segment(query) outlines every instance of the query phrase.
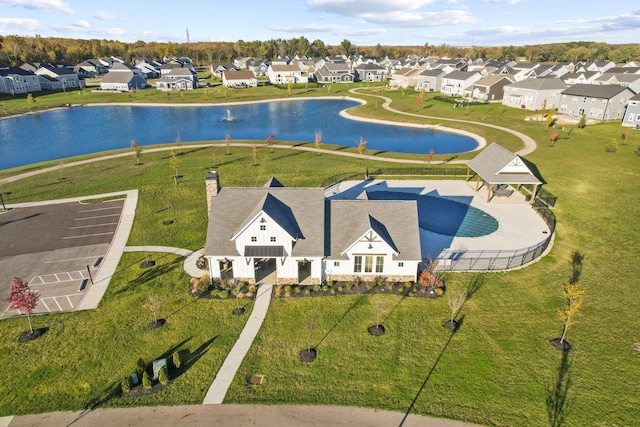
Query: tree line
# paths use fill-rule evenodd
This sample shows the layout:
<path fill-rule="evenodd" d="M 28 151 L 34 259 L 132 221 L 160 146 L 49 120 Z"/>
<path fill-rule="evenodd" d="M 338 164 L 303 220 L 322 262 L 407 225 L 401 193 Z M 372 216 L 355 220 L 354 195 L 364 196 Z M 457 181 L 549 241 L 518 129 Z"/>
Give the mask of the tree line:
<path fill-rule="evenodd" d="M 323 57 L 344 54 L 382 57 L 391 56 L 398 58 L 409 55 L 461 58 L 480 58 L 510 60 L 522 58 L 529 62 L 589 61 L 609 60 L 622 63 L 640 59 L 640 44 L 611 45 L 599 42 L 572 42 L 535 45 L 490 47 L 476 46 L 463 47 L 444 44 L 437 46 L 426 43 L 421 46 L 356 46 L 346 38 L 338 45 L 328 45 L 318 39 L 311 42 L 303 36 L 297 38 L 227 42 L 195 42 L 187 43 L 138 41 L 127 43 L 115 40 L 58 38 L 34 36 L 30 37 L 8 35 L 0 37 L 0 63 L 17 66 L 25 62 L 54 62 L 74 65 L 87 59 L 112 56 L 120 57 L 129 62 L 138 57 L 143 57 L 152 60 L 160 60 L 167 56 L 190 57 L 198 66 L 219 62 L 230 62 L 237 57 L 255 57 L 271 59 L 281 56 L 304 55 L 308 57 Z"/>

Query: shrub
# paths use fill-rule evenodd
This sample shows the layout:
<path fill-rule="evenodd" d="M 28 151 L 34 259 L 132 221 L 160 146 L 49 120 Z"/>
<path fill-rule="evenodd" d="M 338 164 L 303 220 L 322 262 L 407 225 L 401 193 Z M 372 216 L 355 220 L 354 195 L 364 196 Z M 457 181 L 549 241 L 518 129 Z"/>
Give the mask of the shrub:
<path fill-rule="evenodd" d="M 218 293 L 218 297 L 224 299 L 228 298 L 229 294 L 229 291 L 227 290 L 219 290 Z"/>
<path fill-rule="evenodd" d="M 276 285 L 274 289 L 274 297 L 277 298 L 281 297 L 282 293 L 282 285 Z"/>
<path fill-rule="evenodd" d="M 160 384 L 165 385 L 169 382 L 169 379 L 167 371 L 165 368 L 161 368 L 158 377 L 158 382 L 159 380 Z"/>
<path fill-rule="evenodd" d="M 249 289 L 248 287 L 249 292 L 255 293 L 257 289 L 257 286 L 254 284 L 249 285 Z"/>
<path fill-rule="evenodd" d="M 319 292 L 320 290 L 320 285 L 314 285 L 313 287 L 313 291 L 315 292 Z"/>
<path fill-rule="evenodd" d="M 173 364 L 175 368 L 179 369 L 181 367 L 182 363 L 182 359 L 179 351 L 175 351 L 173 354 L 172 359 Z"/>
<path fill-rule="evenodd" d="M 298 286 L 297 286 L 293 288 L 293 292 L 296 293 L 296 294 L 301 292 L 303 290 Z"/>
<path fill-rule="evenodd" d="M 141 378 L 146 368 L 146 364 L 144 360 L 141 358 L 139 358 L 137 362 L 137 365 L 136 372 L 138 376 L 138 378 Z"/>
<path fill-rule="evenodd" d="M 372 290 L 375 285 L 375 282 L 371 281 L 367 281 L 366 284 L 366 289 L 368 290 Z"/>
<path fill-rule="evenodd" d="M 410 281 L 406 281 L 404 285 L 405 288 L 411 288 L 413 285 L 414 284 Z"/>
<path fill-rule="evenodd" d="M 211 278 L 209 274 L 210 273 L 203 273 L 200 279 L 200 282 L 203 283 L 207 284 L 207 287 L 211 282 Z"/>
<path fill-rule="evenodd" d="M 142 384 L 144 388 L 149 389 L 152 387 L 152 381 L 150 376 L 149 373 L 145 370 L 142 377 Z"/>
<path fill-rule="evenodd" d="M 335 289 L 331 289 L 330 292 L 331 295 L 335 295 L 336 292 Z"/>
<path fill-rule="evenodd" d="M 444 288 L 442 287 L 436 287 L 434 291 L 436 295 L 441 296 L 444 294 Z"/>
<path fill-rule="evenodd" d="M 291 294 L 291 285 L 285 285 L 284 288 L 284 297 L 289 297 Z"/>
<path fill-rule="evenodd" d="M 254 295 L 254 293 L 252 292 L 246 292 L 244 295 L 245 298 L 252 298 Z"/>
<path fill-rule="evenodd" d="M 327 286 L 329 288 L 333 287 L 334 283 L 335 282 L 331 280 L 327 280 L 329 281 L 326 281 L 325 286 Z"/>
<path fill-rule="evenodd" d="M 121 382 L 121 389 L 123 393 L 125 393 L 129 392 L 132 386 L 132 381 L 130 376 L 127 376 L 123 378 Z"/>
<path fill-rule="evenodd" d="M 310 295 L 310 291 L 309 289 L 305 289 L 304 291 L 304 295 L 308 295 L 306 296 Z"/>
<path fill-rule="evenodd" d="M 338 292 L 342 292 L 344 291 L 344 287 L 342 286 L 340 286 L 337 288 Z"/>

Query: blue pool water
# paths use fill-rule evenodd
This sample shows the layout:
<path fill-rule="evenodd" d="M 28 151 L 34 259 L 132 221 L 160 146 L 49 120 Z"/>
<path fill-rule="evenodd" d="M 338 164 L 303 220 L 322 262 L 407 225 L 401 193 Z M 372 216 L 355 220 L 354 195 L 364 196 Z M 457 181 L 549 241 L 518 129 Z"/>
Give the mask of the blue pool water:
<path fill-rule="evenodd" d="M 416 200 L 418 205 L 419 227 L 425 230 L 447 236 L 466 237 L 479 237 L 491 234 L 498 229 L 498 221 L 492 216 L 482 210 L 461 202 L 440 197 L 393 191 L 375 191 L 367 193 L 369 200 Z"/>
<path fill-rule="evenodd" d="M 292 100 L 227 106 L 91 106 L 68 108 L 0 119 L 0 169 L 108 150 L 128 148 L 132 140 L 136 140 L 141 146 L 174 143 L 178 137 L 183 141 L 224 140 L 228 133 L 233 140 L 266 140 L 272 133 L 277 140 L 314 142 L 316 132 L 321 132 L 323 143 L 355 147 L 360 137 L 367 141 L 367 152 L 388 151 L 427 155 L 432 148 L 436 154 L 452 154 L 477 149 L 477 142 L 472 138 L 445 132 L 401 126 L 386 125 L 349 120 L 338 115 L 340 111 L 358 105 L 355 101 L 341 100 Z"/>

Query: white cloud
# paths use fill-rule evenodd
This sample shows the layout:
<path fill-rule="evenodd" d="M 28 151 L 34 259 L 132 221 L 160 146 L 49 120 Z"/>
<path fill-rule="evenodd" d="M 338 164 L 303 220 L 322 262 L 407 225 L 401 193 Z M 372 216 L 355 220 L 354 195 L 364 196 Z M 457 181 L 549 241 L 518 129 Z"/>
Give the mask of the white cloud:
<path fill-rule="evenodd" d="M 80 20 L 73 23 L 73 27 L 80 28 L 90 28 L 91 26 L 91 25 L 88 21 L 84 20 Z"/>
<path fill-rule="evenodd" d="M 386 32 L 386 29 L 376 28 L 369 29 L 365 28 L 355 28 L 346 25 L 322 24 L 312 23 L 314 24 L 307 24 L 283 26 L 276 25 L 270 26 L 272 30 L 296 34 L 305 33 L 326 33 L 344 36 L 353 36 L 376 35 Z"/>
<path fill-rule="evenodd" d="M 360 16 L 364 13 L 372 14 L 385 13 L 396 11 L 416 10 L 427 4 L 432 4 L 435 0 L 342 0 L 308 0 L 307 4 L 310 9 L 318 11 L 348 16 Z"/>
<path fill-rule="evenodd" d="M 445 25 L 454 25 L 474 23 L 480 20 L 470 15 L 465 11 L 461 10 L 449 10 L 451 11 L 411 13 L 403 12 L 394 12 L 386 14 L 364 14 L 360 16 L 367 22 L 383 25 L 398 27 L 429 27 Z"/>
<path fill-rule="evenodd" d="M 520 2 L 523 0 L 483 0 L 484 3 L 505 4 L 515 4 Z"/>
<path fill-rule="evenodd" d="M 48 11 L 55 11 L 71 15 L 76 14 L 75 10 L 71 9 L 67 3 L 64 3 L 58 0 L 0 0 L 0 3 L 6 4 L 10 6 L 19 7 L 23 7 L 27 9 L 33 10 Z"/>
<path fill-rule="evenodd" d="M 109 21 L 118 20 L 118 18 L 114 15 L 108 12 L 104 11 L 98 11 L 92 16 L 95 18 L 102 21 Z"/>
<path fill-rule="evenodd" d="M 41 24 L 38 20 L 27 18 L 0 18 L 0 26 L 5 26 L 7 27 L 20 29 L 31 32 L 41 31 L 43 28 Z"/>

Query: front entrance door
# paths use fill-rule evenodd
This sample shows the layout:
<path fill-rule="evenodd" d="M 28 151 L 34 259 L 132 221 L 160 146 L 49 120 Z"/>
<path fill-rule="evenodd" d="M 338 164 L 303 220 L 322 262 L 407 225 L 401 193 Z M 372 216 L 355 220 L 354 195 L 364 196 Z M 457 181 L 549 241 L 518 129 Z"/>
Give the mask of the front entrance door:
<path fill-rule="evenodd" d="M 257 284 L 267 283 L 274 284 L 276 283 L 276 258 L 263 258 L 261 259 L 254 259 L 255 280 Z"/>
<path fill-rule="evenodd" d="M 311 262 L 306 260 L 298 262 L 298 283 L 303 285 L 306 284 L 311 284 Z"/>

